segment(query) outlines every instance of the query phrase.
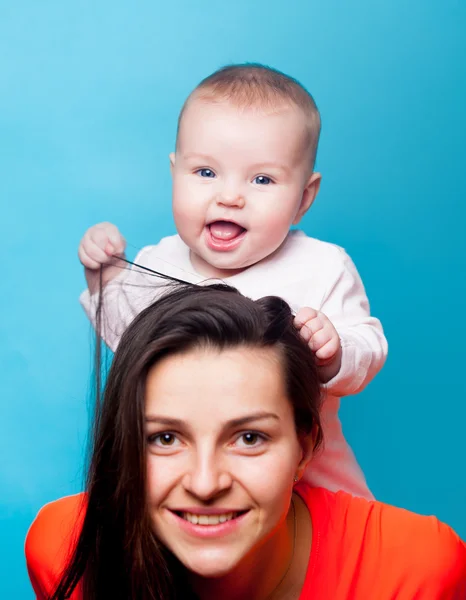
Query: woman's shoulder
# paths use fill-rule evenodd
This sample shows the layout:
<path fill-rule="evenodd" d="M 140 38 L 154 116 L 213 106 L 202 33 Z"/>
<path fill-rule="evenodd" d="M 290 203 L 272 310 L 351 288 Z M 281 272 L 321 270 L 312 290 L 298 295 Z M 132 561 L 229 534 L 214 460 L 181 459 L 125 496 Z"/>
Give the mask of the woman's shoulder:
<path fill-rule="evenodd" d="M 358 565 L 354 571 L 347 568 L 348 586 L 380 585 L 384 589 L 417 590 L 428 589 L 445 594 L 442 598 L 466 598 L 466 545 L 450 527 L 431 516 L 424 516 L 380 502 L 353 497 L 343 492 L 333 493 L 325 490 L 306 487 L 301 494 L 309 508 L 313 522 L 321 531 L 321 538 L 326 540 L 325 554 L 339 559 L 339 565 Z M 429 598 L 440 598 L 433 593 Z"/>
<path fill-rule="evenodd" d="M 73 530 L 79 522 L 81 513 L 86 504 L 86 493 L 80 493 L 73 495 L 67 496 L 55 501 L 46 504 L 40 509 L 31 526 L 27 534 L 26 541 L 26 551 L 30 549 L 38 544 L 42 546 L 44 542 L 48 543 L 54 539 L 60 542 L 69 537 Z"/>
<path fill-rule="evenodd" d="M 72 496 L 68 496 L 47 504 L 39 511 L 26 536 L 25 550 L 27 565 L 31 581 L 38 598 L 46 597 L 53 589 L 59 576 L 66 565 L 73 548 L 73 543 L 77 539 L 84 515 L 86 503 L 86 496 L 83 492 Z"/>

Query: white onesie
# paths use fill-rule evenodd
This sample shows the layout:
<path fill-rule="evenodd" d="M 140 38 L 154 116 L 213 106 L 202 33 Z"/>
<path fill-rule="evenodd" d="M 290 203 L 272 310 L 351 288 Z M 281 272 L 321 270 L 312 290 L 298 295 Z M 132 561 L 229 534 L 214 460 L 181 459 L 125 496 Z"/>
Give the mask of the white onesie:
<path fill-rule="evenodd" d="M 342 364 L 339 373 L 324 386 L 325 396 L 321 417 L 324 437 L 324 449 L 311 461 L 304 478 L 315 486 L 320 486 L 333 491 L 343 490 L 349 493 L 371 499 L 372 495 L 354 455 L 343 434 L 338 414 L 341 397 L 357 393 L 366 386 L 383 366 L 387 353 L 387 344 L 380 321 L 370 316 L 369 303 L 361 280 L 353 263 L 344 250 L 337 246 L 308 237 L 302 231 L 291 231 L 281 248 L 272 255 L 243 271 L 224 280 L 252 299 L 273 295 L 279 296 L 288 302 L 295 312 L 302 307 L 309 307 L 323 312 L 330 320 L 338 332 L 342 346 Z M 104 340 L 114 352 L 122 334 L 137 314 L 154 301 L 163 290 L 161 279 L 144 273 L 134 268 L 122 270 L 122 275 L 113 280 L 106 286 L 104 294 Z M 189 282 L 209 284 L 209 280 L 195 273 L 190 260 L 189 249 L 177 234 L 163 239 L 157 245 L 144 247 L 134 261 L 140 265 Z M 94 327 L 97 299 L 86 290 L 79 300 Z"/>

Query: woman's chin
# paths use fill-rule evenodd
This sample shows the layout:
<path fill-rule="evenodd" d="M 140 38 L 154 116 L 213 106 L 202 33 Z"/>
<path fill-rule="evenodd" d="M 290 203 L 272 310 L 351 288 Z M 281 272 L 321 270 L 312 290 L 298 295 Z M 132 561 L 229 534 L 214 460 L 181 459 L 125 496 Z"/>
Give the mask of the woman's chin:
<path fill-rule="evenodd" d="M 222 553 L 216 553 L 199 551 L 196 555 L 179 557 L 178 558 L 185 568 L 195 575 L 205 578 L 220 578 L 232 572 L 238 563 L 231 555 L 222 556 Z"/>

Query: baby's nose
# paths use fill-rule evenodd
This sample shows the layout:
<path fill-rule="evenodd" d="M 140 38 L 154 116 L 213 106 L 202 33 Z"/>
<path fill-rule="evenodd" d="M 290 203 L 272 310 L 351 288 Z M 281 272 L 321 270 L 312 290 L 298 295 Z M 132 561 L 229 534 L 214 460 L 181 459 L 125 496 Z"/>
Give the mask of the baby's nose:
<path fill-rule="evenodd" d="M 217 200 L 218 204 L 226 206 L 231 207 L 243 208 L 245 204 L 245 200 L 242 194 L 234 191 L 224 190 L 219 196 Z"/>

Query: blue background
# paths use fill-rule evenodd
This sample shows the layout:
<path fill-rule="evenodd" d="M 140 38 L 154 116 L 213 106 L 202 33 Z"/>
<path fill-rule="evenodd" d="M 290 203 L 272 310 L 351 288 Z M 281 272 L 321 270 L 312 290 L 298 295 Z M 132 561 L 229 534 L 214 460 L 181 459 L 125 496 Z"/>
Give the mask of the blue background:
<path fill-rule="evenodd" d="M 80 489 L 86 436 L 91 360 L 91 330 L 76 300 L 84 282 L 76 251 L 85 228 L 104 219 L 117 223 L 134 250 L 174 231 L 170 210 L 170 180 L 167 155 L 173 148 L 177 114 L 188 92 L 208 73 L 228 62 L 261 61 L 296 76 L 312 91 L 322 112 L 323 127 L 318 166 L 324 176 L 321 195 L 303 224 L 307 233 L 347 247 L 365 282 L 374 313 L 382 319 L 391 346 L 387 366 L 362 395 L 344 400 L 343 417 L 347 433 L 377 498 L 424 513 L 435 513 L 466 537 L 466 493 L 464 431 L 466 392 L 464 369 L 466 250 L 464 237 L 465 209 L 466 5 L 458 0 L 399 0 L 339 2 L 335 0 L 202 2 L 111 1 L 1 0 L 0 5 L 0 225 L 1 260 L 0 331 L 0 598 L 32 598 L 23 560 L 23 542 L 28 526 L 43 503 Z"/>

